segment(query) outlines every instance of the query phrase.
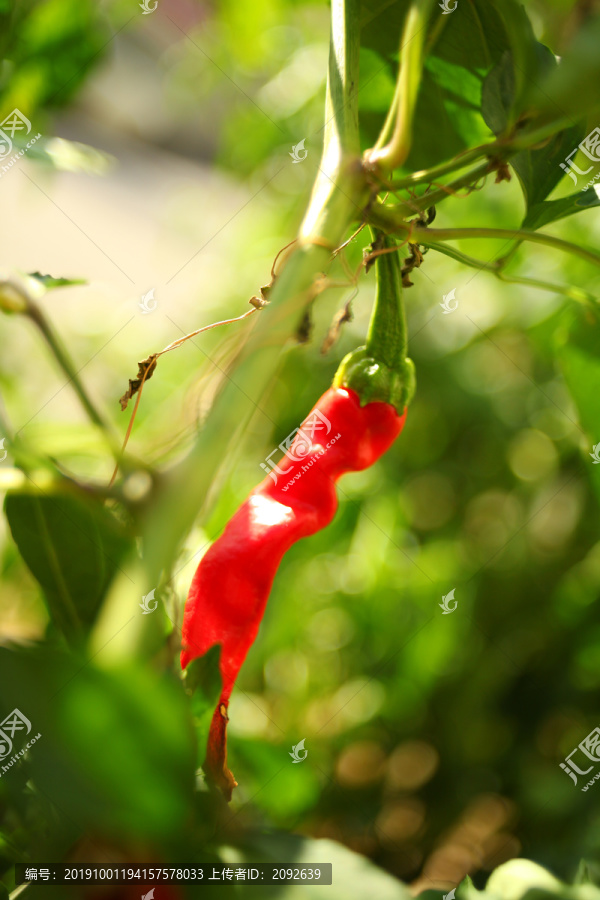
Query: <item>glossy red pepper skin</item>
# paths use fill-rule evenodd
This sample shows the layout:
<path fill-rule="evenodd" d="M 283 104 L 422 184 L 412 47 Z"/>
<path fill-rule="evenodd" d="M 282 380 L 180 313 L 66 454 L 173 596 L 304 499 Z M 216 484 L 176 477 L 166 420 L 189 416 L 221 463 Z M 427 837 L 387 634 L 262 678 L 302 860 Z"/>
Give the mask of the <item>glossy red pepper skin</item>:
<path fill-rule="evenodd" d="M 226 764 L 226 728 L 229 697 L 241 666 L 256 636 L 276 573 L 284 553 L 298 540 L 325 528 L 334 517 L 337 507 L 335 481 L 344 473 L 362 470 L 372 465 L 390 446 L 402 430 L 406 414 L 399 415 L 393 405 L 377 401 L 361 406 L 358 395 L 347 388 L 330 388 L 313 408 L 330 423 L 330 430 L 317 432 L 303 459 L 296 459 L 299 436 L 278 466 L 277 481 L 268 475 L 251 493 L 201 560 L 191 585 L 184 613 L 182 667 L 217 643 L 222 645 L 220 666 L 223 683 L 222 694 L 211 725 L 205 768 L 208 777 L 219 786 L 228 799 L 236 783 Z"/>

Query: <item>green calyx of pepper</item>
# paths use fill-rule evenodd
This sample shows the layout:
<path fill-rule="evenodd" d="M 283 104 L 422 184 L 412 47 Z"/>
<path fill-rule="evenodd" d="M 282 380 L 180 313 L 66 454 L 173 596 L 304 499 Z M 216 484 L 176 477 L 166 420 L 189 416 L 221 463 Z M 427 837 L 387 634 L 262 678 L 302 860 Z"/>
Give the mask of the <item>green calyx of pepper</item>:
<path fill-rule="evenodd" d="M 374 232 L 374 247 L 381 252 L 375 259 L 376 277 L 376 296 L 367 336 L 366 345 L 351 352 L 343 359 L 334 377 L 333 386 L 352 388 L 358 395 L 362 405 L 376 401 L 382 401 L 393 405 L 401 415 L 414 394 L 416 383 L 414 363 L 407 356 L 407 338 L 402 289 L 401 267 L 396 244 L 392 238 L 379 232 Z"/>

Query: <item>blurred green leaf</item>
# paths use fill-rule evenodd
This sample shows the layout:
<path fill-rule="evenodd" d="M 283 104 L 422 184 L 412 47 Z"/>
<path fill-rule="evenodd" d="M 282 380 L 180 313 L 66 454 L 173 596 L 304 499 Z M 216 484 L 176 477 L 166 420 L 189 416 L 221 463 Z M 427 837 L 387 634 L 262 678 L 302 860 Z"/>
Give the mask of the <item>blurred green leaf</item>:
<path fill-rule="evenodd" d="M 492 132 L 497 135 L 505 133 L 508 129 L 510 124 L 509 119 L 510 108 L 514 101 L 515 93 L 514 66 L 511 54 L 506 50 L 501 59 L 484 80 L 482 91 L 482 115 Z"/>
<path fill-rule="evenodd" d="M 527 209 L 542 202 L 551 192 L 565 175 L 564 170 L 560 169 L 560 164 L 568 153 L 575 148 L 583 136 L 583 130 L 581 125 L 574 126 L 554 136 L 545 147 L 535 150 L 524 151 L 515 155 L 510 161 L 518 176 L 524 193 Z"/>
<path fill-rule="evenodd" d="M 198 764 L 201 765 L 205 757 L 210 724 L 218 702 L 222 687 L 222 681 L 219 668 L 221 645 L 215 645 L 208 650 L 206 654 L 191 661 L 185 671 L 184 683 L 187 691 L 191 698 L 191 707 L 196 732 L 198 749 Z"/>
<path fill-rule="evenodd" d="M 404 168 L 411 170 L 432 166 L 459 153 L 467 147 L 484 141 L 489 135 L 481 112 L 483 79 L 510 51 L 511 95 L 504 119 L 504 124 L 516 118 L 515 108 L 536 64 L 536 43 L 527 17 L 520 5 L 512 0 L 496 4 L 478 0 L 467 4 L 459 4 L 454 13 L 440 20 L 437 10 L 432 16 L 431 41 L 419 94 L 411 152 Z M 363 7 L 362 46 L 377 54 L 382 61 L 381 70 L 387 65 L 387 78 L 393 81 L 396 77 L 399 42 L 408 3 Z M 364 143 L 372 142 L 376 136 L 374 123 L 368 121 L 369 134 Z M 362 104 L 366 110 L 369 100 L 363 99 Z"/>
<path fill-rule="evenodd" d="M 86 144 L 57 137 L 46 138 L 42 136 L 27 151 L 27 158 L 37 160 L 58 171 L 77 172 L 95 175 L 104 175 L 114 163 L 113 157 L 106 153 Z M 16 150 L 26 148 L 26 141 L 14 141 Z"/>
<path fill-rule="evenodd" d="M 131 541 L 113 515 L 99 503 L 82 495 L 68 494 L 38 495 L 12 493 L 6 496 L 5 511 L 15 542 L 32 573 L 42 587 L 53 622 L 66 635 L 73 637 L 92 624 L 106 590 L 126 553 L 131 546 Z"/>
<path fill-rule="evenodd" d="M 590 310 L 574 310 L 571 314 L 571 325 L 561 330 L 557 338 L 557 355 L 565 380 L 578 412 L 581 423 L 594 445 L 600 441 L 600 425 L 598 417 L 598 398 L 600 394 L 600 340 L 599 333 L 600 325 L 597 314 Z M 583 459 L 592 482 L 597 493 L 600 498 L 600 466 L 595 465 L 589 455 L 584 453 Z M 590 444 L 589 451 L 593 450 Z"/>
<path fill-rule="evenodd" d="M 86 659 L 41 648 L 22 652 L 0 649 L 0 681 L 10 687 L 2 701 L 3 716 L 16 706 L 32 722 L 32 733 L 42 733 L 28 753 L 32 779 L 55 805 L 59 814 L 69 817 L 79 827 L 114 838 L 131 834 L 154 837 L 182 830 L 191 811 L 195 766 L 193 736 L 187 717 L 187 704 L 182 687 L 170 678 L 139 666 L 103 672 Z"/>
<path fill-rule="evenodd" d="M 48 290 L 53 288 L 67 286 L 84 284 L 87 283 L 85 279 L 74 279 L 62 277 L 56 277 L 49 275 L 43 275 L 39 272 L 29 273 L 29 275 L 44 286 Z"/>
<path fill-rule="evenodd" d="M 11 40 L 5 49 L 11 69 L 11 80 L 3 83 L 0 92 L 0 109 L 6 113 L 17 107 L 27 115 L 33 113 L 41 105 L 62 106 L 75 94 L 91 68 L 98 64 L 110 34 L 101 11 L 92 0 L 45 0 L 45 2 L 32 2 L 16 5 L 12 23 Z"/>
<path fill-rule="evenodd" d="M 549 195 L 566 173 L 559 165 L 577 145 L 583 136 L 583 125 L 580 123 L 553 136 L 544 147 L 517 153 L 510 161 L 517 174 L 524 193 L 527 208 L 540 203 Z M 516 121 L 516 114 L 523 111 L 518 92 L 517 74 L 520 69 L 515 65 L 512 53 L 507 51 L 484 81 L 482 95 L 482 114 L 490 129 L 497 135 L 510 133 Z M 535 70 L 528 76 L 536 85 L 543 77 L 544 72 L 556 68 L 556 61 L 548 49 L 533 40 L 536 62 Z"/>
<path fill-rule="evenodd" d="M 592 116 L 600 107 L 600 99 L 597 88 L 600 77 L 600 55 L 598 49 L 600 38 L 600 17 L 596 15 L 587 18 L 562 56 L 560 64 L 543 79 L 540 86 L 538 111 L 542 120 L 547 121 L 569 117 L 574 121 L 583 116 Z"/>

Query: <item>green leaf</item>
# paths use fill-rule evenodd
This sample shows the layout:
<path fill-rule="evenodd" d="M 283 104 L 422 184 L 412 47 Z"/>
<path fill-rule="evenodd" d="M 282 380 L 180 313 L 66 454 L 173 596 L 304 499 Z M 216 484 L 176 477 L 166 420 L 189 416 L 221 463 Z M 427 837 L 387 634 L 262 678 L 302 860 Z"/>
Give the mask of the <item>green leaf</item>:
<path fill-rule="evenodd" d="M 430 57 L 425 64 L 418 102 L 418 119 L 414 130 L 412 148 L 405 167 L 411 171 L 430 167 L 461 152 L 466 148 L 484 142 L 489 135 L 480 113 L 481 81 L 476 75 L 448 61 L 435 57 Z"/>
<path fill-rule="evenodd" d="M 365 89 L 359 92 L 358 98 L 359 104 L 359 110 L 386 113 L 392 101 L 395 88 L 395 81 L 391 68 L 379 54 L 361 46 L 359 62 L 359 82 Z"/>
<path fill-rule="evenodd" d="M 574 880 L 574 884 L 596 884 L 590 872 L 590 864 L 585 859 L 581 859 L 579 863 L 578 869 Z"/>
<path fill-rule="evenodd" d="M 31 721 L 33 735 L 41 735 L 27 753 L 27 759 L 14 764 L 29 766 L 32 783 L 52 801 L 59 816 L 65 816 L 81 830 L 106 835 L 111 839 L 171 836 L 182 831 L 189 822 L 195 778 L 194 740 L 188 717 L 188 706 L 181 684 L 150 669 L 130 666 L 103 672 L 84 657 L 69 656 L 43 648 L 19 652 L 0 649 L 0 682 L 9 687 L 1 704 L 2 717 L 16 707 Z"/>
<path fill-rule="evenodd" d="M 527 209 L 544 200 L 556 186 L 564 175 L 564 170 L 560 168 L 560 164 L 568 153 L 575 148 L 583 136 L 583 127 L 578 124 L 554 136 L 545 147 L 535 150 L 524 151 L 514 156 L 510 161 L 518 176 L 525 196 Z"/>
<path fill-rule="evenodd" d="M 600 205 L 600 199 L 594 190 L 577 192 L 566 197 L 555 200 L 538 203 L 530 207 L 522 224 L 523 228 L 535 230 L 543 226 L 587 209 L 595 208 Z"/>
<path fill-rule="evenodd" d="M 197 738 L 198 750 L 198 762 L 201 766 L 205 756 L 209 730 L 212 717 L 217 705 L 222 688 L 222 681 L 219 666 L 221 651 L 221 645 L 215 645 L 208 650 L 206 654 L 191 661 L 185 670 L 184 683 L 191 700 L 191 706 Z"/>
<path fill-rule="evenodd" d="M 597 50 L 600 43 L 600 16 L 586 18 L 585 23 L 563 55 L 560 64 L 542 80 L 540 87 L 538 111 L 541 121 L 552 121 L 568 116 L 574 121 L 581 117 L 590 115 L 596 110 L 600 109 L 600 97 L 597 87 L 600 77 L 600 55 Z"/>
<path fill-rule="evenodd" d="M 43 275 L 39 272 L 30 273 L 30 277 L 41 283 L 48 290 L 53 288 L 67 286 L 85 284 L 87 283 L 85 279 L 76 279 L 61 277 L 56 277 L 49 275 Z"/>
<path fill-rule="evenodd" d="M 499 62 L 489 74 L 484 81 L 482 89 L 482 114 L 487 124 L 494 134 L 499 135 L 508 131 L 510 126 L 509 114 L 515 95 L 514 66 L 511 54 L 506 50 Z"/>
<path fill-rule="evenodd" d="M 598 354 L 598 336 L 600 323 L 597 316 L 593 311 L 573 308 L 570 312 L 567 327 L 563 327 L 557 336 L 557 357 L 568 388 L 577 409 L 581 425 L 589 437 L 591 453 L 592 446 L 600 441 L 600 422 L 598 416 L 598 398 L 600 394 L 600 358 Z M 587 471 L 598 496 L 600 499 L 600 466 L 594 464 L 592 459 L 584 451 L 583 458 Z"/>
<path fill-rule="evenodd" d="M 576 147 L 584 134 L 583 125 L 578 122 L 571 127 L 553 136 L 545 146 L 516 154 L 510 161 L 519 179 L 525 198 L 527 209 L 542 202 L 551 192 L 565 174 L 560 165 L 568 154 Z M 527 104 L 518 97 L 519 85 L 517 79 L 519 72 L 512 53 L 507 51 L 484 81 L 482 93 L 482 114 L 490 129 L 497 135 L 511 133 L 518 115 L 526 112 Z M 532 82 L 536 84 L 542 79 L 545 72 L 556 68 L 556 61 L 548 49 L 534 40 L 535 63 L 528 66 Z M 533 101 L 529 90 L 529 102 Z"/>
<path fill-rule="evenodd" d="M 108 171 L 113 163 L 113 157 L 91 146 L 78 142 L 56 137 L 47 138 L 41 137 L 27 151 L 28 159 L 34 159 L 59 171 L 77 172 L 93 175 L 103 175 Z M 15 148 L 20 149 L 26 148 L 26 142 L 15 141 Z"/>
<path fill-rule="evenodd" d="M 333 884 L 326 888 L 306 882 L 301 887 L 303 900 L 315 900 L 322 897 L 325 889 L 328 900 L 362 900 L 366 897 L 375 897 L 379 900 L 410 900 L 411 892 L 407 886 L 375 865 L 364 857 L 331 840 L 319 840 L 278 833 L 253 838 L 242 850 L 246 863 L 259 861 L 291 863 L 295 868 L 322 863 L 332 863 Z M 276 897 L 280 900 L 295 900 L 298 896 L 298 885 L 261 887 L 261 897 Z M 224 861 L 229 861 L 227 852 L 223 852 Z M 240 858 L 236 847 L 235 859 Z M 235 862 L 233 853 L 230 862 Z"/>
<path fill-rule="evenodd" d="M 74 638 L 93 623 L 106 590 L 130 545 L 119 523 L 107 509 L 91 499 L 78 494 L 31 495 L 24 493 L 11 493 L 6 496 L 5 512 L 16 544 L 25 562 L 42 588 L 53 623 L 69 638 Z"/>
<path fill-rule="evenodd" d="M 542 891 L 546 893 L 558 895 L 561 891 L 562 885 L 550 872 L 532 861 L 525 859 L 513 859 L 497 868 L 490 877 L 487 883 L 485 893 L 492 894 L 504 900 L 519 900 L 530 891 Z"/>
<path fill-rule="evenodd" d="M 517 97 L 521 95 L 521 86 L 529 81 L 529 73 L 536 64 L 535 40 L 527 17 L 517 2 L 491 3 L 487 0 L 476 0 L 467 4 L 460 2 L 453 15 L 442 17 L 434 12 L 432 17 L 423 78 L 420 86 L 411 152 L 405 166 L 408 171 L 435 165 L 490 137 L 481 113 L 483 79 L 509 50 L 516 61 Z M 391 4 L 382 2 L 375 7 L 363 3 L 362 47 L 378 55 L 392 82 L 396 78 L 400 37 L 408 6 L 407 2 Z M 383 121 L 375 122 L 361 120 L 365 145 L 373 142 Z M 511 94 L 511 106 L 515 104 L 515 90 Z"/>

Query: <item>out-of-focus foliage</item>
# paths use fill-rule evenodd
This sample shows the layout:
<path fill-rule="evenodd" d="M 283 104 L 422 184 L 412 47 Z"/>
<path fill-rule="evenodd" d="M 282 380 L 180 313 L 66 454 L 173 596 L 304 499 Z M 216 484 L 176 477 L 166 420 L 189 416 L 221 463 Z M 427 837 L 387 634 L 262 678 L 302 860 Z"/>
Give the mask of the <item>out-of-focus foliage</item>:
<path fill-rule="evenodd" d="M 295 428 L 329 384 L 339 358 L 364 340 L 374 277 L 361 275 L 354 320 L 326 357 L 318 351 L 332 317 L 353 287 L 326 292 L 314 305 L 311 341 L 288 351 L 276 382 L 249 425 L 245 441 L 225 462 L 204 516 L 161 585 L 147 585 L 124 561 L 123 528 L 134 543 L 156 484 L 141 469 L 122 484 L 121 503 L 93 494 L 10 495 L 1 534 L 2 621 L 11 646 L 0 651 L 1 718 L 19 706 L 43 735 L 25 762 L 0 778 L 0 874 L 10 887 L 12 862 L 102 858 L 107 853 L 126 859 L 332 861 L 346 879 L 331 896 L 407 897 L 405 887 L 330 840 L 344 844 L 420 890 L 449 888 L 469 872 L 480 887 L 493 867 L 516 854 L 532 857 L 570 882 L 581 856 L 598 861 L 600 842 L 594 787 L 583 796 L 558 764 L 598 723 L 600 637 L 596 609 L 600 586 L 600 471 L 588 454 L 598 441 L 599 347 L 597 313 L 554 294 L 502 283 L 430 251 L 407 293 L 411 356 L 417 365 L 418 389 L 401 439 L 374 469 L 347 477 L 340 484 L 340 510 L 331 527 L 293 547 L 281 567 L 257 642 L 251 651 L 230 705 L 230 764 L 239 782 L 230 813 L 194 779 L 216 690 L 213 659 L 186 691 L 176 676 L 180 611 L 199 554 L 262 474 L 259 463 Z M 173 4 L 173 12 L 130 21 L 127 5 L 54 1 L 0 6 L 12 52 L 2 67 L 1 101 L 52 125 L 51 112 L 70 102 L 68 125 L 94 117 L 156 147 L 206 157 L 238 179 L 250 196 L 278 173 L 290 146 L 305 136 L 310 155 L 269 187 L 251 233 L 231 244 L 230 261 L 215 283 L 195 285 L 196 316 L 208 291 L 215 319 L 239 313 L 247 279 L 266 276 L 274 251 L 289 241 L 306 202 L 320 147 L 328 33 L 327 8 L 319 3 L 232 0 L 218 4 Z M 426 71 L 411 166 L 431 165 L 500 130 L 526 109 L 535 64 L 519 44 L 522 15 L 515 4 L 459 1 L 460 12 L 440 19 Z M 41 345 L 17 316 L 2 316 L 0 330 L 9 364 L 0 359 L 0 379 L 9 416 L 23 423 L 7 463 L 20 462 L 28 491 L 35 494 L 39 457 L 46 454 L 51 471 L 106 487 L 114 463 L 96 431 L 74 413 Z M 440 205 L 436 225 L 518 227 L 521 220 L 591 247 L 600 239 L 594 191 L 569 196 L 558 164 L 577 142 L 574 131 L 564 145 L 532 151 L 519 172 L 528 206 L 515 179 Z M 187 448 L 244 332 L 214 333 L 162 360 L 143 396 L 131 443 L 134 454 L 153 463 L 168 464 Z M 399 30 L 406 3 L 364 8 L 360 106 L 364 145 L 377 133 L 393 90 Z M 569 89 L 580 92 L 580 112 L 594 110 L 595 88 L 577 81 L 583 36 L 571 43 L 589 4 L 530 4 L 536 35 L 569 60 Z M 581 260 L 521 245 L 514 262 L 525 274 L 600 292 L 598 272 Z M 533 871 L 498 871 L 485 889 L 492 897 L 520 900 L 527 888 L 575 900 L 596 900 L 596 887 L 561 888 Z M 88 378 L 123 434 L 116 403 L 137 360 L 129 344 L 120 344 Z M 85 362 L 105 346 L 92 301 L 62 321 L 73 355 Z M 148 57 L 163 79 L 135 104 L 108 88 L 113 70 L 130 74 Z M 194 235 L 198 217 L 211 239 L 223 226 L 218 196 L 201 207 L 189 203 L 174 221 Z M 84 632 L 62 637 L 59 610 L 75 605 L 84 613 Z M 340 282 L 358 269 L 365 233 L 330 274 Z M 50 417 L 39 416 L 38 385 L 49 382 L 62 394 Z M 510 247 L 480 240 L 463 248 L 488 262 Z M 69 300 L 67 287 L 39 300 L 48 316 Z M 155 587 L 161 610 L 144 617 L 138 602 Z M 113 642 L 115 609 L 131 606 L 131 618 Z M 439 303 L 454 288 L 459 309 L 444 316 Z M 288 754 L 304 738 L 309 756 L 296 766 Z M 453 589 L 458 607 L 444 616 L 438 603 Z M 158 347 L 174 339 L 165 317 Z M 465 883 L 456 898 L 473 900 L 475 888 Z M 111 565 L 100 566 L 95 551 L 103 545 Z M 36 540 L 19 556 L 36 518 Z M 163 526 L 179 534 L 176 518 Z"/>

